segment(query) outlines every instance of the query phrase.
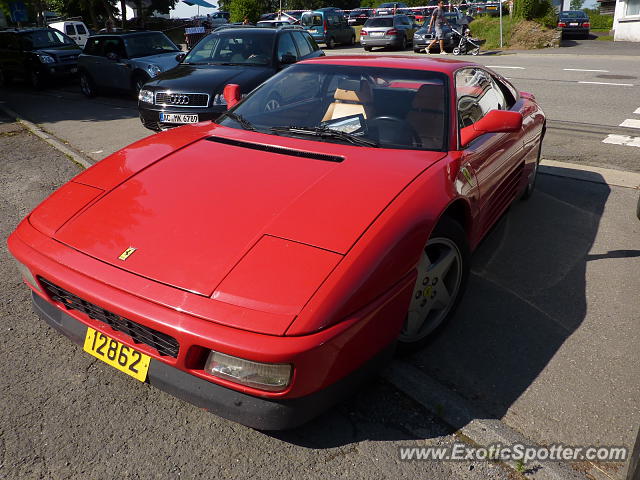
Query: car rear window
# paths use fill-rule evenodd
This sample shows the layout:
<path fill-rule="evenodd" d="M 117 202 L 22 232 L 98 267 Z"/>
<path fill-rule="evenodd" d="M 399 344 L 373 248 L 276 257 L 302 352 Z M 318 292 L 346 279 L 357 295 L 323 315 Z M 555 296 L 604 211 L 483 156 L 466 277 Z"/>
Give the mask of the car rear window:
<path fill-rule="evenodd" d="M 136 35 L 125 38 L 125 42 L 126 48 L 129 58 L 137 58 L 178 51 L 178 48 L 162 32 L 152 32 L 144 34 Z"/>
<path fill-rule="evenodd" d="M 319 14 L 303 14 L 301 18 L 301 24 L 304 26 L 322 26 L 323 24 L 323 20 L 321 15 Z"/>
<path fill-rule="evenodd" d="M 393 18 L 374 18 L 376 17 L 368 19 L 363 27 L 373 27 L 371 28 L 380 27 L 389 27 L 393 26 Z"/>
<path fill-rule="evenodd" d="M 580 11 L 571 11 L 567 12 L 562 12 L 560 15 L 561 18 L 586 18 L 587 16 L 584 12 Z"/>

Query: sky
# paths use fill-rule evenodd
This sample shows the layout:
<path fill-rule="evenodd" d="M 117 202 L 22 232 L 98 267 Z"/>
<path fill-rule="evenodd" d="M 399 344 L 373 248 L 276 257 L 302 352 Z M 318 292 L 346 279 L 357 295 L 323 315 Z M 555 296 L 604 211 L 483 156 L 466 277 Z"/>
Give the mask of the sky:
<path fill-rule="evenodd" d="M 189 18 L 198 15 L 198 6 L 189 6 L 181 1 L 179 1 L 176 5 L 175 9 L 170 12 L 170 18 Z M 217 6 L 217 2 L 213 1 L 205 0 L 209 3 L 216 5 L 216 8 L 211 9 L 211 8 L 200 7 L 199 11 L 201 16 L 202 15 L 210 14 L 218 10 Z"/>

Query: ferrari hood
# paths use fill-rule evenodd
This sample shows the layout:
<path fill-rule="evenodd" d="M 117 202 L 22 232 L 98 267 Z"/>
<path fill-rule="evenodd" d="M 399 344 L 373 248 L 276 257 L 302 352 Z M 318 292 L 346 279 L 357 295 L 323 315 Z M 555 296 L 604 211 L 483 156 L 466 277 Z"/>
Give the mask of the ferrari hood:
<path fill-rule="evenodd" d="M 287 148 L 266 145 L 262 142 L 273 141 L 274 137 L 250 132 L 240 133 L 253 141 L 214 136 L 196 142 L 168 156 L 129 178 L 64 224 L 54 235 L 57 240 L 88 255 L 141 276 L 188 291 L 209 296 L 251 249 L 266 235 L 291 241 L 344 255 L 386 206 L 421 172 L 445 154 L 436 152 L 375 150 L 359 147 L 285 138 Z"/>

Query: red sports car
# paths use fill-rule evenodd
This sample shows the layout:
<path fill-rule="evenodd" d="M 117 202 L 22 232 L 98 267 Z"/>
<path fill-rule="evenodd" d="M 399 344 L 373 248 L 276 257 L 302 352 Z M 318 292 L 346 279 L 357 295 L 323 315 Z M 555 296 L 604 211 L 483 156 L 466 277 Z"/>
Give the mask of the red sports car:
<path fill-rule="evenodd" d="M 416 348 L 450 316 L 463 293 L 469 270 L 470 253 L 513 200 L 533 192 L 546 118 L 531 94 L 517 91 L 506 79 L 486 68 L 470 62 L 392 56 L 333 56 L 301 62 L 286 68 L 241 100 L 237 85 L 224 88 L 229 111 L 214 123 L 205 122 L 150 136 L 106 158 L 56 191 L 21 222 L 7 242 L 33 295 L 34 308 L 47 323 L 111 366 L 222 416 L 259 429 L 282 429 L 302 424 L 354 390 L 362 379 L 384 367 L 396 347 Z"/>

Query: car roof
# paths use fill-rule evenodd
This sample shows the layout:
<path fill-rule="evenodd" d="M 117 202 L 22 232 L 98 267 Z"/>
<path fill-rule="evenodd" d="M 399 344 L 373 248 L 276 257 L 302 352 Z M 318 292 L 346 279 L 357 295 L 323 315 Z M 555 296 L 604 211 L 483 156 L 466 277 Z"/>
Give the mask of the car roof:
<path fill-rule="evenodd" d="M 12 28 L 0 29 L 0 33 L 18 33 L 18 34 L 34 32 L 35 31 L 54 30 L 56 30 L 51 27 L 46 26 L 48 27 L 34 27 L 16 28 Z"/>
<path fill-rule="evenodd" d="M 450 76 L 457 70 L 463 67 L 476 67 L 481 65 L 476 63 L 467 61 L 441 58 L 426 58 L 414 56 L 400 55 L 347 55 L 333 56 L 333 55 L 304 60 L 297 63 L 318 63 L 334 65 L 390 68 L 422 70 L 441 72 Z"/>
<path fill-rule="evenodd" d="M 93 36 L 134 36 L 152 33 L 164 33 L 156 30 L 139 30 L 141 31 L 135 30 L 130 31 L 124 30 L 126 31 L 103 32 L 98 32 Z"/>

